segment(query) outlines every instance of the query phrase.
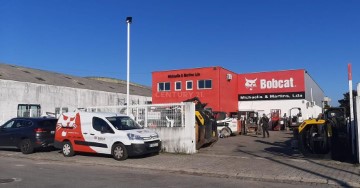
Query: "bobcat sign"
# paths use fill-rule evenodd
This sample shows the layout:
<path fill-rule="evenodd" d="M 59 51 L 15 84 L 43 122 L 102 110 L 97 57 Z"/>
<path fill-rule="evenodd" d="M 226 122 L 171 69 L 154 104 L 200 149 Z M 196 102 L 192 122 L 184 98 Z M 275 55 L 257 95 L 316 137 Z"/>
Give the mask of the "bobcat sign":
<path fill-rule="evenodd" d="M 283 80 L 278 80 L 274 79 L 270 80 L 262 79 L 260 81 L 260 88 L 263 89 L 280 88 L 290 88 L 294 87 L 294 80 L 291 76 L 289 79 Z"/>
<path fill-rule="evenodd" d="M 300 99 L 305 97 L 305 89 L 304 70 L 288 70 L 290 71 L 266 72 L 262 73 L 240 74 L 238 76 L 238 86 L 239 100 L 268 100 L 291 99 Z"/>
<path fill-rule="evenodd" d="M 290 88 L 294 87 L 294 80 L 291 76 L 289 79 L 281 80 L 277 80 L 273 78 L 274 79 L 268 80 L 264 79 L 260 79 L 260 89 L 264 89 L 279 88 Z M 255 79 L 249 79 L 245 78 L 245 87 L 249 89 L 249 90 L 253 90 L 254 87 L 257 87 L 256 80 L 257 82 L 257 78 Z"/>

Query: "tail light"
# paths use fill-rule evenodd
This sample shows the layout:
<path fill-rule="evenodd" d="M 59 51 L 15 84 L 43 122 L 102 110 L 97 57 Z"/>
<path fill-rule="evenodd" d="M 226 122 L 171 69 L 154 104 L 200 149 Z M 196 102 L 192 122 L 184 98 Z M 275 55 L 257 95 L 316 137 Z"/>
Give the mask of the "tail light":
<path fill-rule="evenodd" d="M 34 129 L 35 133 L 43 133 L 47 131 L 41 128 L 36 128 Z"/>

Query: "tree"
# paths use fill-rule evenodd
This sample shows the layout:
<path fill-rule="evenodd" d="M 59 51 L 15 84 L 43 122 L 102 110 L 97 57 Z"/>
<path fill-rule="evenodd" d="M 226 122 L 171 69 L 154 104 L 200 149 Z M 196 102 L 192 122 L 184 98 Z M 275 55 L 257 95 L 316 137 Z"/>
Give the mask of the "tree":
<path fill-rule="evenodd" d="M 344 94 L 343 93 L 344 98 L 340 100 L 337 101 L 341 104 L 340 105 L 339 107 L 344 107 L 346 110 L 346 117 L 349 117 L 350 115 L 350 102 L 349 97 L 350 99 L 349 92 L 348 92 Z M 355 90 L 351 91 L 353 92 L 353 97 L 357 96 L 357 91 Z"/>

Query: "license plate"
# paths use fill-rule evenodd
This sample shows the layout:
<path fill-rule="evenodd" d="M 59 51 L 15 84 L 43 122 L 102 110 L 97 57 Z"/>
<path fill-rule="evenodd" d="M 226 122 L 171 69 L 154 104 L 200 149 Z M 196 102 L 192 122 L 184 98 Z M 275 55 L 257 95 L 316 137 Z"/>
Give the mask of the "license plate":
<path fill-rule="evenodd" d="M 55 131 L 51 131 L 51 134 L 55 134 Z"/>
<path fill-rule="evenodd" d="M 153 143 L 148 146 L 150 147 L 156 147 L 160 144 L 157 143 Z"/>

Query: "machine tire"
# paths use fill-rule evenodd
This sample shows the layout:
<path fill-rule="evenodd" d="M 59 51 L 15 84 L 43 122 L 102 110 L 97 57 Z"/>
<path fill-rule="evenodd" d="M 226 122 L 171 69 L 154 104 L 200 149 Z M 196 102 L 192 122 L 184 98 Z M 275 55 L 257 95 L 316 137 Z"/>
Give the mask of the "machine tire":
<path fill-rule="evenodd" d="M 112 148 L 112 155 L 114 159 L 119 161 L 126 160 L 128 158 L 128 154 L 126 149 L 124 145 L 121 143 L 116 143 L 118 144 L 114 144 Z"/>
<path fill-rule="evenodd" d="M 327 126 L 325 123 L 321 128 L 320 132 L 323 137 L 323 141 L 321 142 L 316 142 L 316 144 L 314 146 L 314 152 L 317 154 L 325 154 L 329 152 L 329 139 L 327 134 L 328 128 L 327 130 Z"/>
<path fill-rule="evenodd" d="M 65 157 L 70 157 L 74 156 L 75 152 L 74 152 L 72 144 L 68 141 L 65 141 L 64 143 L 63 141 L 62 152 Z"/>
<path fill-rule="evenodd" d="M 327 135 L 327 126 L 325 125 L 321 128 L 320 132 L 322 137 L 324 138 L 322 142 L 320 141 L 314 141 L 313 133 L 314 134 L 315 133 L 319 134 L 319 130 L 316 130 L 320 127 L 315 128 L 316 125 L 310 125 L 306 127 L 305 127 L 303 131 L 299 134 L 299 148 L 305 155 L 308 154 L 325 154 L 329 152 L 329 139 Z"/>
<path fill-rule="evenodd" d="M 23 139 L 20 143 L 19 145 L 20 149 L 23 154 L 30 154 L 34 152 L 34 147 L 30 139 Z"/>
<path fill-rule="evenodd" d="M 298 134 L 299 143 L 298 144 L 299 150 L 305 155 L 310 154 L 308 153 L 312 153 L 311 148 L 310 149 L 308 140 L 309 134 L 309 129 L 310 129 L 309 127 L 305 127 L 302 131 L 302 132 Z"/>
<path fill-rule="evenodd" d="M 220 130 L 220 135 L 222 135 L 224 137 L 229 137 L 231 134 L 231 130 L 227 127 L 225 127 Z"/>

